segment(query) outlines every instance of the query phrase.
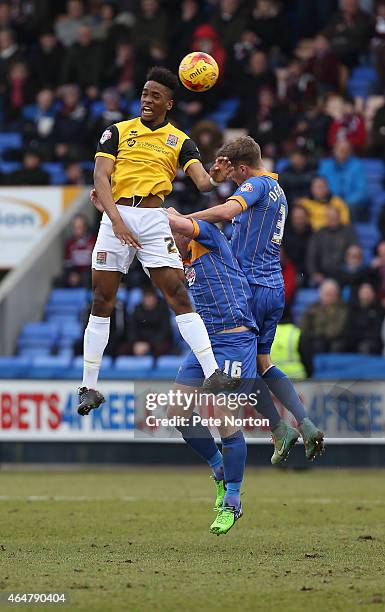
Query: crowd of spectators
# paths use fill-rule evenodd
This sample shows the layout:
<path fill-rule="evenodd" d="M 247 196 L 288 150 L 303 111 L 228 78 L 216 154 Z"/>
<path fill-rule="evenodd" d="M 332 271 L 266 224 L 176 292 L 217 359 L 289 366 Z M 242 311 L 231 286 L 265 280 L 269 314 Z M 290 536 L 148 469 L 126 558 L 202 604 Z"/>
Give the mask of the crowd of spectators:
<path fill-rule="evenodd" d="M 301 351 L 307 372 L 311 374 L 313 352 L 341 350 L 380 354 L 382 347 L 379 330 L 384 317 L 385 295 L 385 207 L 376 221 L 382 239 L 368 259 L 360 246 L 354 223 L 373 221 L 370 209 L 369 183 L 362 157 L 385 157 L 385 0 L 55 0 L 0 0 L 0 131 L 21 132 L 23 147 L 2 152 L 2 161 L 20 162 L 20 168 L 0 175 L 0 185 L 45 185 L 51 181 L 43 162 L 62 163 L 65 184 L 85 185 L 93 181 L 90 165 L 99 136 L 108 125 L 137 114 L 137 101 L 149 66 L 161 64 L 176 70 L 180 59 L 191 50 L 200 49 L 214 55 L 221 71 L 218 84 L 206 94 L 196 94 L 180 88 L 170 120 L 191 134 L 200 149 L 204 166 L 209 167 L 228 130 L 241 130 L 251 134 L 261 145 L 265 160 L 274 167 L 280 159 L 280 182 L 287 196 L 290 212 L 286 227 L 282 260 L 287 299 L 286 318 L 291 316 L 291 305 L 299 288 L 320 288 L 320 301 L 307 309 L 301 322 Z M 166 322 L 164 335 L 157 339 L 160 317 L 168 321 L 167 310 L 157 294 L 147 288 L 128 324 L 118 303 L 114 316 L 111 355 L 125 350 L 134 354 L 172 352 L 172 334 Z M 71 287 L 89 283 L 86 269 L 96 232 L 80 217 L 75 220 L 65 251 L 65 271 L 60 283 Z M 224 184 L 212 194 L 200 194 L 180 170 L 168 203 L 185 213 L 225 199 L 231 192 L 232 184 Z M 356 66 L 373 67 L 377 73 L 367 93 L 377 95 L 378 102 L 372 110 L 349 95 L 349 80 Z M 219 128 L 212 116 L 226 100 L 232 101 L 230 114 Z M 143 285 L 144 278 L 139 267 L 134 267 L 125 281 L 129 287 Z M 141 320 L 149 324 L 140 337 L 136 334 Z"/>

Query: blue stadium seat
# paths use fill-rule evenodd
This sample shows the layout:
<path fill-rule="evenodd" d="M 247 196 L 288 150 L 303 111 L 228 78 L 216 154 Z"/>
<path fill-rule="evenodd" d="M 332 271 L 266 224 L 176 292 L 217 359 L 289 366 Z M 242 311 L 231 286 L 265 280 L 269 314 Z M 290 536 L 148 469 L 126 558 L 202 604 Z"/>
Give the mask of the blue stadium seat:
<path fill-rule="evenodd" d="M 31 357 L 49 355 L 50 351 L 48 347 L 38 346 L 34 347 L 24 348 L 20 351 L 19 352 L 19 356 L 24 357 Z"/>
<path fill-rule="evenodd" d="M 129 113 L 134 117 L 140 115 L 140 99 L 136 99 L 132 101 L 129 108 Z"/>
<path fill-rule="evenodd" d="M 64 323 L 61 327 L 60 332 L 60 341 L 64 338 L 70 338 L 75 339 L 79 338 L 82 334 L 83 328 L 80 322 L 75 322 L 71 321 L 71 322 Z"/>
<path fill-rule="evenodd" d="M 358 241 L 364 253 L 365 262 L 368 263 L 373 258 L 374 254 L 374 248 L 380 239 L 380 235 L 377 228 L 376 224 L 372 223 L 355 223 L 354 226 L 357 235 Z"/>
<path fill-rule="evenodd" d="M 47 322 L 58 325 L 60 328 L 64 325 L 66 325 L 74 323 L 78 323 L 78 319 L 77 315 L 69 314 L 66 313 L 62 314 L 58 313 L 60 314 L 50 314 L 48 318 L 47 317 Z"/>
<path fill-rule="evenodd" d="M 136 305 L 140 303 L 142 299 L 143 293 L 142 289 L 138 288 L 134 288 L 129 290 L 128 289 L 126 300 L 127 308 L 128 312 L 132 313 Z"/>
<path fill-rule="evenodd" d="M 48 173 L 50 177 L 50 183 L 53 185 L 62 185 L 66 183 L 66 177 L 64 169 L 63 164 L 55 162 L 47 162 L 42 164 L 42 169 Z"/>
<path fill-rule="evenodd" d="M 183 359 L 180 355 L 163 355 L 157 359 L 155 368 L 153 374 L 160 377 L 174 379 L 176 376 Z"/>
<path fill-rule="evenodd" d="M 91 103 L 90 107 L 90 111 L 92 115 L 97 116 L 102 114 L 105 110 L 105 105 L 103 101 L 101 100 L 96 100 Z"/>
<path fill-rule="evenodd" d="M 367 379 L 365 380 L 383 379 L 385 374 L 385 358 L 381 356 L 364 355 L 345 353 L 334 354 L 322 354 L 316 355 L 314 361 L 315 371 L 313 377 L 316 379 L 331 380 L 340 379 Z"/>
<path fill-rule="evenodd" d="M 311 304 L 315 303 L 319 298 L 319 290 L 316 288 L 311 288 L 307 289 L 300 289 L 296 292 L 294 300 L 291 309 L 292 316 L 295 323 L 298 324 L 305 309 Z"/>
<path fill-rule="evenodd" d="M 85 305 L 73 304 L 67 303 L 69 304 L 48 304 L 45 309 L 45 316 L 47 320 L 51 318 L 51 316 L 63 316 L 61 315 L 70 316 L 73 318 L 79 319 L 80 314 L 85 307 Z"/>
<path fill-rule="evenodd" d="M 76 303 L 82 306 L 87 302 L 87 289 L 83 288 L 65 288 L 61 289 L 52 289 L 49 299 L 49 304 L 61 304 L 59 305 L 68 304 L 72 304 Z"/>
<path fill-rule="evenodd" d="M 60 337 L 57 346 L 58 350 L 61 351 L 64 349 L 72 347 L 75 341 L 81 338 L 83 334 L 83 326 L 80 322 L 76 321 L 71 321 L 63 324 L 60 331 Z"/>
<path fill-rule="evenodd" d="M 44 338 L 44 337 L 35 338 L 37 337 L 20 337 L 17 342 L 17 346 L 19 354 L 25 349 L 32 349 L 42 347 L 40 348 L 45 348 L 51 351 L 56 347 L 56 340 L 48 337 Z"/>
<path fill-rule="evenodd" d="M 350 77 L 348 81 L 348 93 L 352 96 L 358 96 L 366 98 L 371 92 L 372 85 L 377 81 L 377 75 L 375 69 L 371 67 L 360 66 L 353 69 L 351 73 Z"/>
<path fill-rule="evenodd" d="M 368 179 L 375 180 L 379 181 L 383 179 L 385 174 L 385 167 L 384 162 L 380 159 L 370 158 L 366 158 L 361 160 L 365 168 Z"/>
<path fill-rule="evenodd" d="M 27 356 L 22 356 L 19 355 L 15 356 L 0 356 L 0 379 L 15 378 L 24 376 L 28 369 L 30 365 L 30 358 Z"/>
<path fill-rule="evenodd" d="M 46 322 L 40 322 L 34 323 L 26 323 L 21 330 L 20 339 L 26 339 L 30 338 L 37 339 L 49 339 L 55 341 L 59 334 L 59 329 L 58 325 Z"/>
<path fill-rule="evenodd" d="M 0 161 L 0 172 L 4 174 L 9 174 L 21 168 L 21 164 L 20 162 L 12 161 Z"/>
<path fill-rule="evenodd" d="M 0 153 L 10 149 L 22 149 L 22 134 L 18 132 L 0 132 Z"/>
<path fill-rule="evenodd" d="M 288 165 L 289 164 L 289 160 L 286 158 L 281 158 L 276 161 L 275 168 L 275 172 L 279 174 L 283 172 Z"/>
<path fill-rule="evenodd" d="M 152 356 L 120 356 L 116 358 L 114 366 L 115 370 L 127 373 L 127 377 L 128 376 L 134 373 L 139 374 L 149 374 L 153 366 L 154 361 Z"/>
<path fill-rule="evenodd" d="M 53 378 L 61 378 L 63 372 L 70 367 L 71 359 L 70 355 L 59 355 L 51 356 L 53 355 L 32 357 L 31 367 L 28 378 L 48 379 Z"/>

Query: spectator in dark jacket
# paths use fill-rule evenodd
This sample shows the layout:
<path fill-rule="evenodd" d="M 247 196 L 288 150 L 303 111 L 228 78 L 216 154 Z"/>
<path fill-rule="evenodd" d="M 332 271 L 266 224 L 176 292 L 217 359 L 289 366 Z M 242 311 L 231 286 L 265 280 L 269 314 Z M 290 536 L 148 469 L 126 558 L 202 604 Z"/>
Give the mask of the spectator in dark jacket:
<path fill-rule="evenodd" d="M 357 242 L 353 228 L 348 225 L 341 225 L 339 210 L 329 205 L 327 213 L 327 223 L 325 227 L 314 234 L 309 244 L 307 263 L 310 280 L 314 285 L 318 285 L 326 278 L 338 278 L 341 269 L 344 261 L 346 249 Z"/>
<path fill-rule="evenodd" d="M 377 245 L 376 250 L 376 257 L 372 260 L 371 265 L 372 270 L 376 271 L 378 278 L 379 292 L 379 296 L 383 305 L 385 306 L 385 241 L 383 240 Z"/>
<path fill-rule="evenodd" d="M 160 299 L 155 291 L 152 287 L 146 287 L 143 292 L 142 303 L 136 306 L 132 316 L 132 333 L 131 337 L 133 342 L 132 351 L 134 355 L 140 355 L 151 354 L 157 357 L 158 356 L 169 352 L 172 346 L 172 338 L 169 309 L 166 303 Z"/>
<path fill-rule="evenodd" d="M 0 85 L 2 89 L 10 67 L 10 66 L 16 62 L 24 60 L 24 53 L 22 48 L 18 44 L 15 39 L 14 31 L 7 29 L 4 30 L 0 30 Z"/>
<path fill-rule="evenodd" d="M 64 47 L 58 41 L 52 29 L 47 29 L 41 33 L 38 43 L 31 56 L 31 72 L 38 89 L 49 88 L 55 89 L 58 86 L 60 78 L 60 70 L 63 64 L 65 53 Z"/>
<path fill-rule="evenodd" d="M 345 300 L 353 303 L 357 303 L 357 296 L 358 288 L 362 283 L 367 282 L 374 284 L 378 284 L 378 277 L 375 270 L 365 265 L 362 249 L 358 245 L 354 244 L 347 248 L 345 255 L 345 259 L 340 272 L 337 277 L 337 279 L 342 289 L 342 294 Z"/>
<path fill-rule="evenodd" d="M 211 23 L 221 40 L 227 50 L 231 49 L 235 43 L 240 37 L 242 32 L 246 29 L 247 19 L 243 6 L 244 3 L 239 0 L 219 0 L 218 6 L 213 16 Z"/>
<path fill-rule="evenodd" d="M 169 26 L 166 13 L 162 9 L 159 0 L 140 0 L 140 10 L 135 25 L 135 42 L 139 53 L 146 52 L 153 42 L 157 41 L 165 45 L 167 38 L 167 34 Z"/>
<path fill-rule="evenodd" d="M 36 151 L 26 151 L 23 157 L 22 168 L 11 173 L 5 176 L 3 182 L 9 185 L 30 185 L 32 186 L 49 185 L 49 175 L 41 167 L 41 159 L 39 153 Z"/>
<path fill-rule="evenodd" d="M 336 281 L 330 279 L 326 279 L 321 283 L 319 301 L 309 306 L 304 313 L 300 324 L 301 332 L 299 348 L 302 360 L 308 375 L 311 376 L 313 372 L 313 357 L 316 353 L 329 352 L 340 352 L 344 347 L 344 335 L 347 317 L 347 308 L 345 303 L 341 300 L 339 287 Z"/>
<path fill-rule="evenodd" d="M 378 108 L 374 115 L 370 133 L 369 145 L 370 149 L 370 154 L 373 156 L 380 156 L 385 157 L 385 104 Z M 385 54 L 385 47 L 384 52 Z"/>
<path fill-rule="evenodd" d="M 104 108 L 100 115 L 95 116 L 91 119 L 89 127 L 90 133 L 90 142 L 91 146 L 95 147 L 105 129 L 112 124 L 118 123 L 125 118 L 120 108 L 120 99 L 118 91 L 112 88 L 104 90 L 102 97 L 102 100 L 104 104 Z"/>
<path fill-rule="evenodd" d="M 134 48 L 132 43 L 123 40 L 118 42 L 115 47 L 114 57 L 113 58 L 106 67 L 104 78 L 105 84 L 115 87 L 119 93 L 129 99 L 133 98 L 135 91 L 135 73 Z"/>
<path fill-rule="evenodd" d="M 87 111 L 81 101 L 80 91 L 77 85 L 67 85 L 62 87 L 61 94 L 62 106 L 57 115 L 54 126 L 53 135 L 55 143 L 55 153 L 57 158 L 64 161 L 72 159 L 80 160 L 86 159 L 92 154 L 87 147 Z"/>
<path fill-rule="evenodd" d="M 238 94 L 241 100 L 240 105 L 235 115 L 231 120 L 230 125 L 233 127 L 243 127 L 245 122 L 245 118 L 249 118 L 252 114 L 255 108 L 255 102 L 261 89 L 268 88 L 275 92 L 276 90 L 276 78 L 274 73 L 269 68 L 266 54 L 261 51 L 256 51 L 250 56 L 248 65 L 244 73 L 239 75 L 239 83 L 237 84 Z"/>
<path fill-rule="evenodd" d="M 369 42 L 373 32 L 373 21 L 369 14 L 359 8 L 358 0 L 341 0 L 341 10 L 338 11 L 331 20 L 324 31 L 325 36 L 330 40 L 331 46 L 335 54 L 341 62 L 350 68 L 358 64 L 359 57 L 360 53 L 365 53 L 368 49 Z"/>
<path fill-rule="evenodd" d="M 61 81 L 63 84 L 70 83 L 77 83 L 91 100 L 98 97 L 102 77 L 104 69 L 104 56 L 102 42 L 92 40 L 92 32 L 90 27 L 86 25 L 79 26 L 77 41 L 69 50 L 63 64 Z"/>
<path fill-rule="evenodd" d="M 193 33 L 202 22 L 203 17 L 199 0 L 183 0 L 180 4 L 179 13 L 171 23 L 170 44 L 172 51 L 170 62 L 174 69 L 177 69 L 180 59 L 184 57 L 191 49 Z"/>
<path fill-rule="evenodd" d="M 380 233 L 383 240 L 385 240 L 385 204 L 381 209 L 378 220 L 378 228 Z"/>
<path fill-rule="evenodd" d="M 53 90 L 46 88 L 38 92 L 34 105 L 27 109 L 28 113 L 25 113 L 23 125 L 23 133 L 25 141 L 32 147 L 39 146 L 39 150 L 44 158 L 48 159 L 52 157 L 53 143 L 53 131 L 56 113 Z"/>
<path fill-rule="evenodd" d="M 290 213 L 285 229 L 283 243 L 286 254 L 295 267 L 297 275 L 297 281 L 298 285 L 302 286 L 307 284 L 307 267 L 306 260 L 309 242 L 312 235 L 312 232 L 307 211 L 302 206 L 295 206 Z"/>
<path fill-rule="evenodd" d="M 289 156 L 289 165 L 280 173 L 280 184 L 284 190 L 289 204 L 289 207 L 295 204 L 299 204 L 299 199 L 309 195 L 311 182 L 315 174 L 315 168 L 310 162 L 308 154 L 301 149 L 294 149 Z"/>
<path fill-rule="evenodd" d="M 346 346 L 345 350 L 364 354 L 381 354 L 382 350 L 381 330 L 384 319 L 385 311 L 376 297 L 376 293 L 372 285 L 368 283 L 362 283 L 358 289 L 358 301 L 350 305 L 349 310 L 346 328 Z"/>
<path fill-rule="evenodd" d="M 256 106 L 253 114 L 249 117 L 248 130 L 249 134 L 255 139 L 262 148 L 266 157 L 276 157 L 281 148 L 281 144 L 287 135 L 289 128 L 289 121 L 288 114 L 280 106 L 276 104 L 276 97 L 269 88 L 262 88 L 259 92 Z"/>
<path fill-rule="evenodd" d="M 254 5 L 251 11 L 250 17 L 247 25 L 257 34 L 260 45 L 263 50 L 269 50 L 273 47 L 277 47 L 284 52 L 288 50 L 290 38 L 282 8 L 275 0 L 255 0 Z"/>

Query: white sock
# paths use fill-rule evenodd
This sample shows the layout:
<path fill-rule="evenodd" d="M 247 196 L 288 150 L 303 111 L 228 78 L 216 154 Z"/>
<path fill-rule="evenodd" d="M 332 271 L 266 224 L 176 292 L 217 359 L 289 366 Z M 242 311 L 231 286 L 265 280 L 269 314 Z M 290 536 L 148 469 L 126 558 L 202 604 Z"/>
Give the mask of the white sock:
<path fill-rule="evenodd" d="M 211 343 L 204 322 L 198 313 L 194 312 L 191 312 L 176 316 L 176 320 L 180 332 L 183 338 L 191 348 L 199 362 L 206 378 L 208 378 L 218 367 L 211 347 Z"/>
<path fill-rule="evenodd" d="M 108 342 L 110 327 L 110 317 L 101 317 L 90 315 L 88 324 L 84 334 L 84 358 L 83 381 L 81 385 L 95 390 L 97 382 L 101 363 L 104 351 Z"/>

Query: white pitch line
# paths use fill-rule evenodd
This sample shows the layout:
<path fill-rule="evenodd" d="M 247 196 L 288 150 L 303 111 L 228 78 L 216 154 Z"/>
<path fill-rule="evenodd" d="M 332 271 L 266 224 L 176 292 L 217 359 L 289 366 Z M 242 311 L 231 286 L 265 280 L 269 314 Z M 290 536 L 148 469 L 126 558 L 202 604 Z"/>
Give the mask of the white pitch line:
<path fill-rule="evenodd" d="M 5 501 L 30 501 L 34 502 L 43 501 L 74 501 L 72 502 L 89 501 L 95 502 L 102 501 L 114 501 L 112 500 L 132 502 L 137 501 L 140 498 L 130 497 L 104 498 L 91 497 L 85 496 L 51 496 L 47 495 L 37 496 L 12 496 L 2 495 L 0 498 L 0 502 Z"/>

